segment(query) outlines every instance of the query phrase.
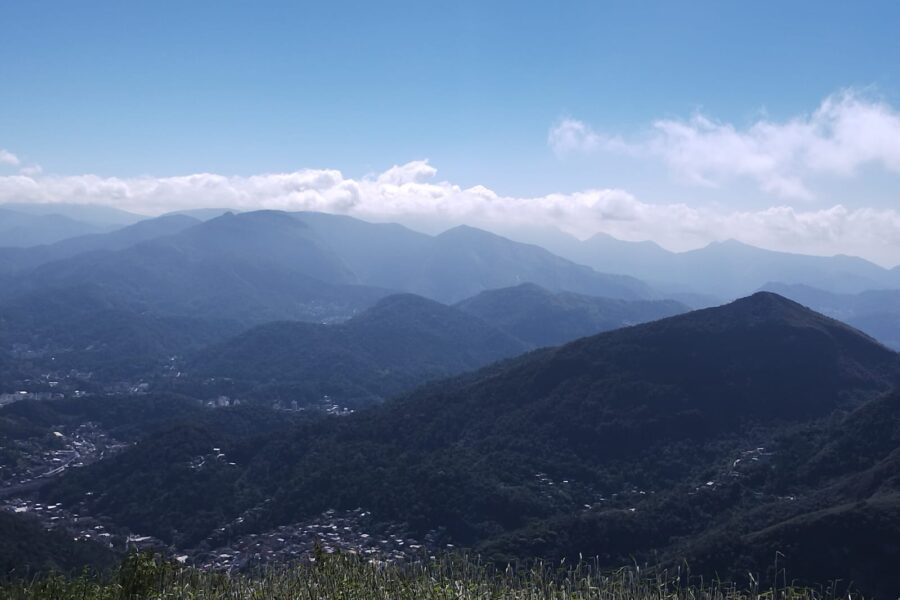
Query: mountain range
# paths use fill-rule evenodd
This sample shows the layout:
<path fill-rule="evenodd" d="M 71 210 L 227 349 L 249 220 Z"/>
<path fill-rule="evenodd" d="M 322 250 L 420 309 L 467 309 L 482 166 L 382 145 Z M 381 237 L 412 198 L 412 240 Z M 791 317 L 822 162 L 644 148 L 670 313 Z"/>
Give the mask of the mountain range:
<path fill-rule="evenodd" d="M 900 288 L 900 269 L 886 269 L 859 258 L 844 256 L 811 256 L 765 250 L 730 240 L 687 252 L 673 253 L 651 242 L 626 242 L 601 233 L 582 241 L 557 231 L 509 232 L 513 238 L 538 241 L 538 246 L 517 243 L 489 232 L 462 226 L 432 237 L 395 224 L 375 224 L 344 216 L 319 213 L 282 213 L 259 211 L 234 215 L 221 208 L 173 213 L 130 229 L 141 217 L 101 207 L 69 205 L 4 205 L 0 209 L 0 229 L 9 231 L 0 246 L 34 246 L 77 237 L 68 244 L 22 249 L 18 253 L 0 249 L 0 273 L 73 257 L 91 250 L 122 250 L 141 242 L 185 232 L 179 241 L 172 240 L 183 252 L 201 251 L 205 243 L 216 247 L 215 237 L 232 235 L 223 219 L 234 218 L 248 237 L 267 236 L 266 228 L 274 227 L 272 245 L 265 252 L 283 253 L 285 243 L 305 246 L 296 250 L 296 258 L 312 259 L 303 253 L 318 250 L 337 257 L 351 277 L 340 279 L 345 283 L 393 291 L 414 293 L 451 304 L 482 291 L 530 282 L 552 290 L 623 299 L 676 299 L 694 307 L 711 306 L 755 291 L 768 284 L 804 285 L 839 294 L 857 294 L 868 290 Z M 19 221 L 36 219 L 83 223 L 55 234 L 33 234 L 31 243 L 19 243 L 13 231 Z M 283 236 L 276 214 L 296 220 L 309 227 L 303 235 L 295 231 L 298 240 Z M 83 236 L 125 226 L 115 237 Z M 141 261 L 148 248 L 131 252 L 123 261 Z M 309 308 L 286 310 L 279 310 L 312 318 Z M 343 307 L 352 311 L 358 303 L 351 301 Z M 101 264 L 112 259 L 93 256 Z M 575 265 L 588 265 L 597 273 Z M 207 227 L 188 228 L 209 222 Z M 649 282 L 653 289 L 637 280 Z"/>
<path fill-rule="evenodd" d="M 155 536 L 181 553 L 210 552 L 240 537 L 315 519 L 329 510 L 372 512 L 375 528 L 401 527 L 417 538 L 463 546 L 498 564 L 520 559 L 572 560 L 590 555 L 609 568 L 633 562 L 670 566 L 687 559 L 698 573 L 741 579 L 748 571 L 773 577 L 771 557 L 802 583 L 841 576 L 869 594 L 891 596 L 900 591 L 883 577 L 900 556 L 898 545 L 900 410 L 900 357 L 900 318 L 896 272 L 856 258 L 795 256 L 727 242 L 683 254 L 597 235 L 584 242 L 558 235 L 543 248 L 463 225 L 433 236 L 399 226 L 317 213 L 196 211 L 153 218 L 70 207 L 55 214 L 5 206 L 32 236 L 0 248 L 0 395 L 10 405 L 0 407 L 0 484 L 5 485 L 61 447 L 56 431 L 86 427 L 124 443 L 121 451 L 55 477 L 25 477 L 28 494 L 80 514 L 96 515 L 123 531 Z M 0 524 L 0 561 L 18 569 L 27 563 L 47 568 L 109 563 L 109 554 L 39 530 L 35 523 L 4 514 Z M 49 235 L 45 219 L 85 224 Z M 10 534 L 34 540 L 24 563 Z M 213 448 L 230 459 L 197 471 Z"/>
<path fill-rule="evenodd" d="M 28 257 L 17 251 L 8 256 L 2 301 L 32 293 L 56 293 L 60 290 L 89 284 L 104 289 L 110 301 L 138 305 L 158 313 L 175 316 L 230 319 L 252 324 L 281 319 L 324 321 L 348 317 L 394 291 L 410 292 L 448 303 L 487 289 L 527 281 L 555 290 L 566 290 L 627 299 L 655 297 L 654 290 L 630 277 L 604 275 L 559 258 L 542 249 L 518 243 L 476 229 L 457 228 L 434 238 L 395 226 L 381 226 L 339 217 L 266 211 L 224 215 L 190 226 L 189 217 L 164 217 L 149 224 L 99 238 L 82 239 L 47 248 L 28 249 Z M 147 240 L 149 232 L 176 232 Z M 16 271 L 16 265 L 37 265 Z"/>

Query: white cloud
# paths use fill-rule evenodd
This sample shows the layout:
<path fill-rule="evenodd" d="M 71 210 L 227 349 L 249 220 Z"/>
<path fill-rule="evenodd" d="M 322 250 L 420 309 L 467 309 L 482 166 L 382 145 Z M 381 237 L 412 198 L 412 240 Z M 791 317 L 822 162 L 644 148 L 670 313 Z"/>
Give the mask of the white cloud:
<path fill-rule="evenodd" d="M 18 157 L 10 151 L 0 148 L 0 164 L 12 166 L 17 166 L 21 163 Z"/>
<path fill-rule="evenodd" d="M 744 177 L 754 180 L 763 191 L 787 198 L 809 199 L 814 197 L 807 180 L 820 175 L 853 176 L 862 165 L 877 164 L 891 172 L 900 173 L 900 113 L 888 104 L 852 90 L 846 90 L 826 98 L 814 112 L 782 122 L 761 119 L 743 128 L 730 123 L 719 122 L 699 113 L 687 120 L 663 119 L 654 122 L 650 132 L 639 139 L 624 141 L 606 136 L 583 122 L 567 119 L 551 127 L 548 143 L 557 155 L 572 152 L 591 152 L 602 149 L 660 158 L 678 177 L 704 186 L 718 186 L 730 179 Z"/>
<path fill-rule="evenodd" d="M 374 221 L 396 221 L 432 231 L 461 223 L 506 231 L 518 227 L 553 226 L 582 238 L 601 231 L 623 239 L 636 240 L 652 239 L 674 250 L 694 248 L 716 240 L 732 238 L 768 248 L 822 254 L 857 254 L 887 265 L 900 263 L 900 212 L 894 210 L 848 209 L 840 205 L 820 210 L 801 210 L 783 205 L 756 211 L 733 211 L 676 204 L 649 204 L 620 189 L 592 189 L 574 193 L 527 197 L 504 196 L 484 186 L 464 187 L 435 179 L 437 170 L 426 161 L 415 161 L 360 179 L 347 178 L 338 170 L 306 170 L 241 177 L 204 173 L 175 177 L 114 178 L 91 175 L 70 176 L 30 175 L 0 176 L 0 202 L 57 202 L 102 204 L 150 214 L 185 208 L 220 207 L 247 209 L 309 210 L 352 215 Z"/>
<path fill-rule="evenodd" d="M 596 150 L 602 143 L 602 137 L 586 124 L 573 118 L 563 118 L 552 127 L 548 135 L 548 143 L 555 153 L 560 156 L 575 152 L 590 152 Z"/>

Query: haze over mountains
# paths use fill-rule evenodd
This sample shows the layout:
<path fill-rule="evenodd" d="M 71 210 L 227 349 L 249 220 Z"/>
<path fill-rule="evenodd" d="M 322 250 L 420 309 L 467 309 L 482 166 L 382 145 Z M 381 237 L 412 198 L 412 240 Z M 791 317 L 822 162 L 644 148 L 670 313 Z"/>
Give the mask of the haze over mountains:
<path fill-rule="evenodd" d="M 108 231 L 141 221 L 144 217 L 104 206 L 90 205 L 16 203 L 0 204 L 0 247 L 25 247 L 51 243 L 76 236 Z"/>
<path fill-rule="evenodd" d="M 399 225 L 366 223 L 350 217 L 317 213 L 291 213 L 317 234 L 319 243 L 339 248 L 340 257 L 353 272 L 360 284 L 415 293 L 450 303 L 486 289 L 510 286 L 530 281 L 551 289 L 562 289 L 583 293 L 621 296 L 629 292 L 604 290 L 598 282 L 575 281 L 573 272 L 549 273 L 548 257 L 536 258 L 543 253 L 500 241 L 497 236 L 462 226 L 435 237 L 422 234 Z M 770 283 L 807 285 L 835 293 L 851 293 L 900 287 L 900 269 L 886 269 L 862 259 L 848 256 L 820 257 L 765 250 L 731 240 L 680 253 L 670 252 L 651 242 L 625 242 L 600 233 L 583 241 L 554 230 L 533 231 L 510 229 L 510 238 L 532 240 L 556 255 L 597 271 L 634 277 L 650 283 L 667 296 L 693 297 L 696 304 L 725 301 L 751 293 Z M 34 246 L 138 223 L 140 216 L 102 207 L 67 205 L 28 205 L 6 204 L 0 217 L 0 230 L 8 231 L 0 246 Z M 187 217 L 201 221 L 213 220 L 228 212 L 224 208 L 172 213 L 155 225 L 144 224 L 144 235 L 121 232 L 119 244 L 87 238 L 71 243 L 114 249 L 123 247 L 127 238 L 133 243 L 151 238 L 149 228 L 159 228 L 157 236 L 165 234 L 163 223 L 170 222 L 174 234 L 178 229 L 171 217 Z M 479 263 L 464 265 L 471 272 L 464 283 L 453 272 L 463 267 L 465 257 L 447 258 L 447 248 L 457 245 L 472 246 L 481 261 L 485 253 L 494 252 L 493 260 L 515 260 L 516 268 L 508 272 L 505 268 L 514 264 L 494 263 L 494 273 L 479 272 Z M 80 230 L 51 235 L 27 232 L 22 220 L 49 218 L 83 223 Z M 438 282 L 422 274 L 429 269 L 443 269 L 445 274 L 456 281 Z M 67 249 L 57 248 L 47 254 L 47 258 L 61 258 L 78 253 L 75 247 Z M 630 297 L 646 295 L 648 290 L 631 290 Z M 0 260 L 0 268 L 8 268 L 9 258 Z M 637 283 L 618 280 L 626 288 Z"/>
<path fill-rule="evenodd" d="M 895 594 L 898 587 L 878 575 L 898 559 L 897 382 L 900 315 L 895 272 L 849 257 L 822 258 L 774 253 L 729 242 L 682 254 L 602 237 L 556 244 L 553 252 L 465 225 L 431 236 L 400 226 L 318 213 L 210 211 L 140 220 L 44 243 L 0 248 L 0 417 L 0 503 L 13 515 L 0 515 L 0 563 L 16 568 L 110 564 L 121 548 L 77 527 L 86 519 L 116 540 L 135 538 L 202 567 L 223 562 L 235 569 L 287 557 L 285 547 L 245 557 L 246 548 L 282 534 L 332 526 L 333 514 L 369 514 L 371 536 L 401 530 L 431 552 L 452 543 L 498 562 L 539 557 L 555 561 L 595 555 L 604 567 L 689 560 L 701 572 L 736 578 L 769 571 L 774 550 L 784 553 L 792 576 L 809 583 L 845 576 L 870 593 Z M 35 525 L 39 506 L 53 513 L 72 535 L 58 536 Z M 28 555 L 3 539 L 13 534 L 34 540 Z M 350 544 L 355 551 L 371 550 L 368 532 Z M 847 550 L 817 548 L 834 542 L 837 530 Z M 862 552 L 868 543 L 884 549 L 875 559 Z"/>

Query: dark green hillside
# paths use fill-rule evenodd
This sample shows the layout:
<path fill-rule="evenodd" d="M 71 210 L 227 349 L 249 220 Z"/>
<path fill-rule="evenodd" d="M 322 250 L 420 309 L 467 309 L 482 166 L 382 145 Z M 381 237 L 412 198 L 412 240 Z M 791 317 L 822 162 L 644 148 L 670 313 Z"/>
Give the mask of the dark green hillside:
<path fill-rule="evenodd" d="M 241 326 L 231 321 L 160 315 L 146 310 L 141 304 L 123 300 L 95 285 L 81 285 L 48 293 L 31 293 L 0 306 L 0 348 L 7 351 L 28 352 L 28 365 L 41 372 L 73 369 L 93 373 L 95 377 L 102 379 L 151 376 L 174 355 L 183 355 L 238 332 Z"/>
<path fill-rule="evenodd" d="M 104 547 L 92 542 L 84 541 L 75 541 L 64 531 L 48 531 L 37 521 L 31 517 L 0 512 L 0 581 L 26 579 L 39 574 L 46 574 L 50 572 L 65 572 L 76 574 L 87 568 L 98 570 L 112 568 L 117 562 L 116 556 Z"/>
<path fill-rule="evenodd" d="M 567 292 L 554 293 L 533 284 L 526 283 L 514 287 L 486 291 L 456 304 L 457 308 L 476 316 L 534 347 L 557 345 L 579 338 L 622 327 L 641 323 L 675 315 L 689 310 L 685 305 L 669 300 L 652 301 L 648 300 L 621 300 L 589 296 Z"/>
<path fill-rule="evenodd" d="M 148 394 L 136 397 L 103 395 L 40 401 L 24 400 L 0 407 L 0 480 L 6 480 L 46 450 L 59 449 L 62 445 L 54 434 L 56 430 L 70 434 L 84 423 L 95 423 L 103 432 L 119 442 L 132 442 L 153 431 L 169 427 L 175 422 L 203 419 L 206 411 L 196 399 L 167 394 Z"/>
<path fill-rule="evenodd" d="M 886 388 L 898 371 L 897 355 L 849 328 L 772 294 L 759 294 L 729 305 L 592 337 L 558 348 L 535 353 L 474 375 L 426 388 L 379 411 L 348 422 L 331 437 L 319 436 L 310 443 L 327 447 L 305 454 L 282 491 L 286 514 L 344 498 L 429 522 L 446 522 L 460 535 L 482 536 L 493 527 L 507 528 L 564 507 L 574 508 L 601 491 L 617 490 L 627 484 L 657 488 L 675 484 L 721 459 L 722 444 L 736 443 L 755 429 L 778 429 L 786 424 L 826 416 L 839 406 L 852 405 Z M 573 479 L 595 491 L 577 486 L 550 500 L 531 483 L 539 470 L 558 480 Z M 355 482 L 359 471 L 384 473 L 379 481 Z M 340 472 L 350 479 L 332 487 L 322 476 Z M 403 509 L 392 504 L 397 496 L 407 499 Z M 434 489 L 454 491 L 432 496 Z"/>
<path fill-rule="evenodd" d="M 775 462 L 764 484 L 774 493 L 773 500 L 731 515 L 681 549 L 681 553 L 699 568 L 716 571 L 729 578 L 749 569 L 766 570 L 774 549 L 784 553 L 780 563 L 799 581 L 813 582 L 837 578 L 852 582 L 860 589 L 878 592 L 879 597 L 894 597 L 900 589 L 900 583 L 884 578 L 900 560 L 900 393 L 893 392 L 870 402 L 849 413 L 784 436 L 774 447 Z"/>
<path fill-rule="evenodd" d="M 387 298 L 343 324 L 329 325 L 295 322 L 278 322 L 260 326 L 201 352 L 189 367 L 189 378 L 226 378 L 231 384 L 218 388 L 223 392 L 262 398 L 296 400 L 302 404 L 319 400 L 327 394 L 340 403 L 354 405 L 376 401 L 409 389 L 425 381 L 477 368 L 524 351 L 524 345 L 480 320 L 456 309 L 414 295 L 396 295 Z"/>
<path fill-rule="evenodd" d="M 819 430 L 888 388 L 900 372 L 897 355 L 856 331 L 780 297 L 764 292 L 731 304 L 594 336 L 557 348 L 538 351 L 457 379 L 437 382 L 385 405 L 347 417 L 298 427 L 290 433 L 241 444 L 237 472 L 214 483 L 222 492 L 216 495 L 168 469 L 166 461 L 151 459 L 175 444 L 164 438 L 150 440 L 112 460 L 65 477 L 47 496 L 68 502 L 83 498 L 83 489 L 104 489 L 107 500 L 87 499 L 88 510 L 99 510 L 132 527 L 174 539 L 195 539 L 214 526 L 200 515 L 234 516 L 261 498 L 272 498 L 251 526 L 260 529 L 318 514 L 329 508 L 352 509 L 361 506 L 386 520 L 406 521 L 417 532 L 442 526 L 456 544 L 476 545 L 488 556 L 500 558 L 535 555 L 554 558 L 598 555 L 608 565 L 678 556 L 677 549 L 707 547 L 715 556 L 728 554 L 717 529 L 771 522 L 780 515 L 789 519 L 794 505 L 779 498 L 790 493 L 765 454 L 759 468 L 731 476 L 732 462 L 746 450 L 785 442 L 777 461 L 803 454 L 788 443 L 796 431 Z M 145 503 L 137 485 L 143 473 L 147 481 L 179 480 L 178 491 Z M 844 497 L 822 492 L 820 509 Z M 205 504 L 178 504 L 183 497 L 202 498 Z M 190 534 L 165 524 L 177 517 Z M 692 553 L 703 564 L 703 551 Z"/>
<path fill-rule="evenodd" d="M 181 547 L 189 547 L 199 542 L 217 527 L 232 520 L 245 510 L 262 504 L 266 499 L 262 489 L 246 481 L 247 472 L 254 459 L 267 444 L 288 435 L 291 428 L 306 427 L 317 429 L 323 417 L 315 413 L 295 413 L 252 407 L 200 409 L 188 412 L 164 411 L 166 427 L 160 427 L 160 420 L 150 420 L 153 425 L 134 430 L 135 424 L 125 431 L 139 438 L 136 444 L 113 458 L 101 461 L 63 478 L 49 490 L 42 490 L 43 497 L 67 497 L 66 506 L 87 506 L 92 514 L 110 515 L 133 530 L 153 535 Z M 266 453 L 265 476 L 283 466 L 279 461 L 288 458 Z M 90 497 L 84 494 L 86 487 L 95 492 Z"/>
<path fill-rule="evenodd" d="M 134 439 L 166 423 L 179 420 L 191 421 L 199 418 L 207 412 L 196 399 L 170 394 L 149 394 L 141 396 L 113 396 L 99 395 L 57 400 L 16 402 L 0 408 L 0 435 L 11 438 L 22 437 L 24 432 L 45 432 L 52 427 L 78 424 L 90 421 L 97 423 L 119 439 Z"/>

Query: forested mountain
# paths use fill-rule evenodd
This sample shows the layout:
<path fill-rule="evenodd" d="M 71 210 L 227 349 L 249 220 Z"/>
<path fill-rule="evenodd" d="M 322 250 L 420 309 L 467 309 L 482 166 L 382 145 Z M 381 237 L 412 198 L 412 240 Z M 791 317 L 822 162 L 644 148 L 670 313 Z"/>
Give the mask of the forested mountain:
<path fill-rule="evenodd" d="M 688 310 L 687 306 L 673 300 L 622 300 L 596 297 L 566 292 L 554 293 L 533 284 L 528 283 L 513 287 L 486 291 L 456 304 L 457 308 L 478 317 L 531 346 L 536 347 L 562 344 L 581 337 L 679 314 Z"/>
<path fill-rule="evenodd" d="M 213 379 L 217 384 L 205 386 L 219 393 L 271 400 L 293 401 L 303 405 L 329 396 L 341 405 L 357 406 L 381 400 L 429 380 L 481 367 L 491 362 L 523 352 L 527 346 L 479 319 L 456 309 L 413 295 L 396 295 L 382 299 L 374 306 L 342 324 L 328 325 L 298 322 L 278 322 L 262 325 L 200 352 L 188 365 L 184 380 Z"/>
<path fill-rule="evenodd" d="M 355 415 L 299 428 L 261 444 L 234 442 L 237 468 L 204 483 L 205 510 L 230 518 L 270 497 L 267 507 L 246 523 L 248 530 L 289 522 L 332 508 L 364 507 L 385 520 L 406 521 L 416 532 L 441 527 L 453 542 L 477 546 L 490 557 L 596 555 L 611 567 L 631 558 L 676 557 L 689 546 L 702 564 L 734 547 L 717 529 L 738 521 L 751 540 L 765 540 L 764 530 L 780 516 L 815 515 L 813 510 L 838 509 L 847 496 L 829 488 L 829 477 L 793 477 L 792 461 L 810 465 L 820 439 L 841 457 L 840 442 L 829 438 L 829 426 L 856 432 L 856 419 L 879 406 L 870 401 L 892 387 L 900 374 L 899 356 L 859 332 L 774 294 L 760 293 L 731 304 L 606 333 L 520 357 L 456 379 L 431 384 L 411 394 Z M 122 455 L 69 475 L 46 492 L 47 497 L 103 511 L 133 528 L 191 545 L 205 536 L 179 498 L 194 496 L 196 481 L 169 472 L 188 460 L 194 447 L 176 450 L 192 437 L 175 430 L 145 440 Z M 839 468 L 863 481 L 872 460 L 888 451 L 896 435 L 887 427 L 874 445 L 852 450 L 841 462 L 822 456 L 822 469 Z M 151 502 L 144 482 L 170 481 L 166 495 Z M 816 577 L 801 557 L 787 557 L 795 577 Z M 865 574 L 867 557 L 850 556 L 843 572 Z M 766 569 L 752 552 L 733 563 Z M 786 497 L 793 492 L 817 499 L 812 504 L 796 503 Z M 888 478 L 863 491 L 892 490 Z M 105 490 L 98 497 L 84 498 L 85 487 Z M 208 431 L 201 445 L 218 440 L 216 431 Z M 863 504 L 853 513 L 870 514 Z"/>
<path fill-rule="evenodd" d="M 900 394 L 894 391 L 856 409 L 846 416 L 805 428 L 783 437 L 774 448 L 774 461 L 766 482 L 777 495 L 772 501 L 723 519 L 705 535 L 691 541 L 684 549 L 685 556 L 699 567 L 736 577 L 749 568 L 759 568 L 771 560 L 773 547 L 788 557 L 786 566 L 793 575 L 809 581 L 843 580 L 853 582 L 853 587 L 884 598 L 896 596 L 900 590 L 900 582 L 884 577 L 900 559 L 900 456 Z"/>
<path fill-rule="evenodd" d="M 38 574 L 45 574 L 49 572 L 58 572 L 76 575 L 86 569 L 109 568 L 116 564 L 117 557 L 106 548 L 89 541 L 75 541 L 64 531 L 46 530 L 38 520 L 31 517 L 0 512 L 0 582 L 7 580 L 29 579 Z"/>

